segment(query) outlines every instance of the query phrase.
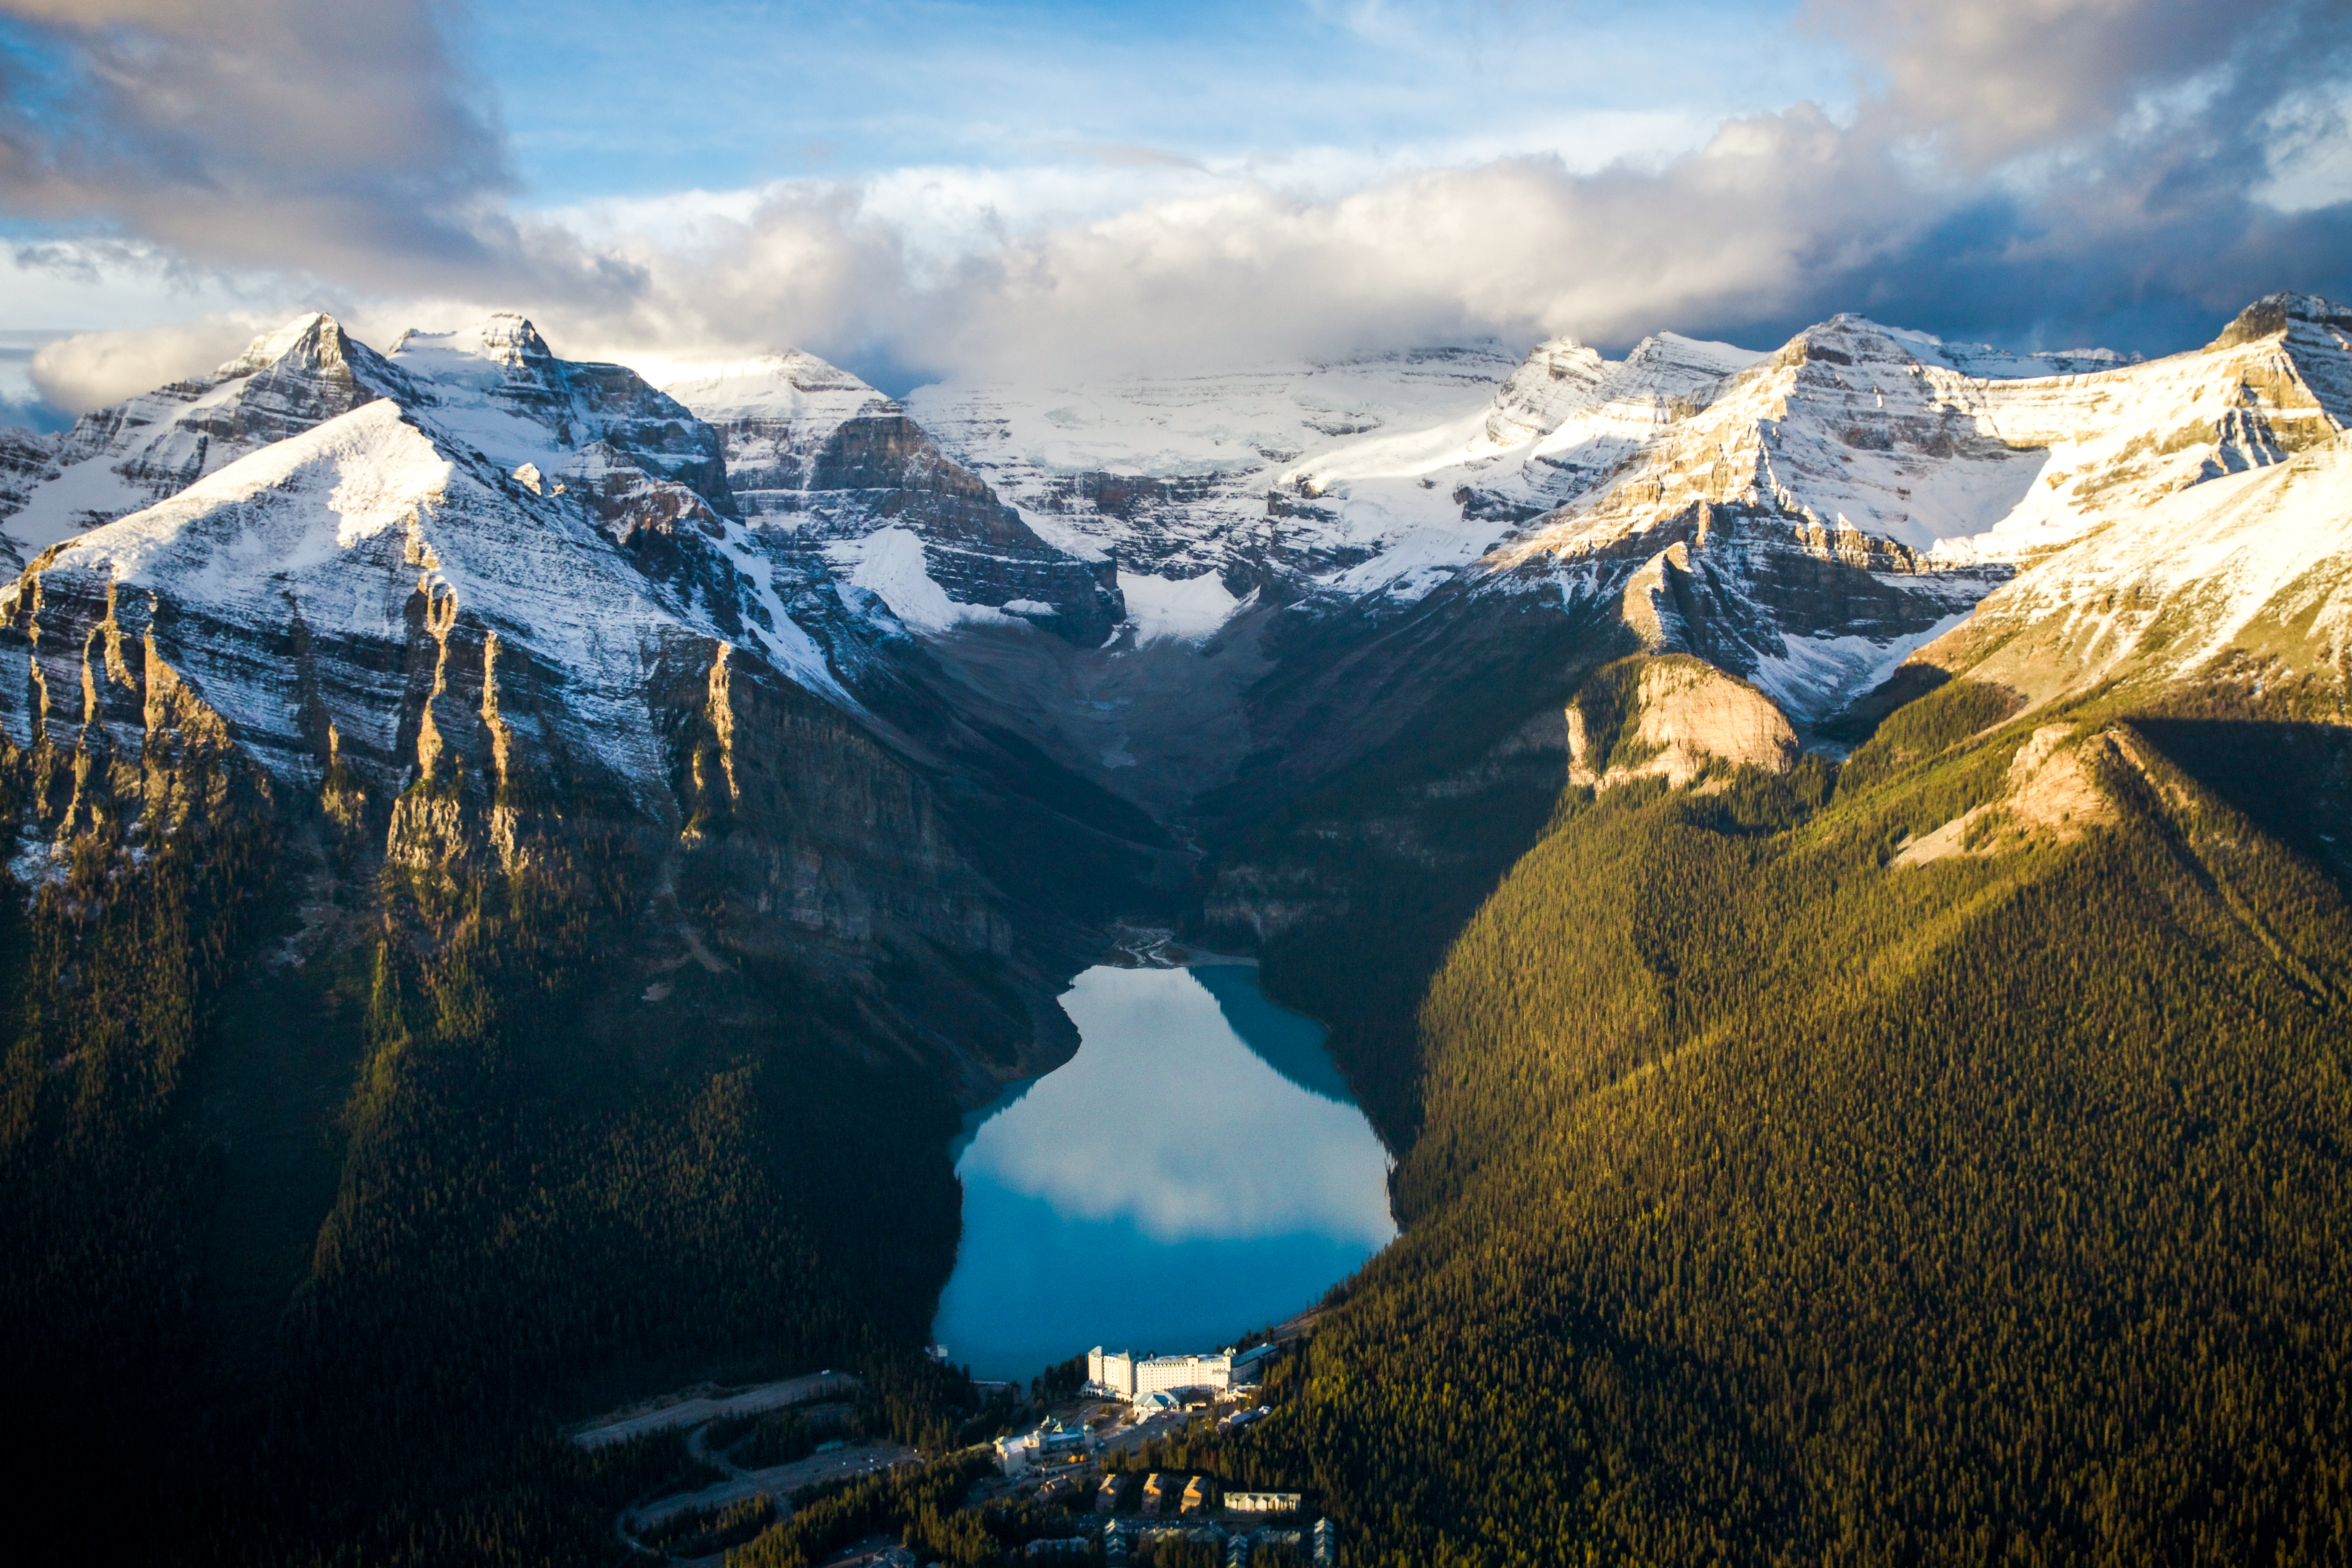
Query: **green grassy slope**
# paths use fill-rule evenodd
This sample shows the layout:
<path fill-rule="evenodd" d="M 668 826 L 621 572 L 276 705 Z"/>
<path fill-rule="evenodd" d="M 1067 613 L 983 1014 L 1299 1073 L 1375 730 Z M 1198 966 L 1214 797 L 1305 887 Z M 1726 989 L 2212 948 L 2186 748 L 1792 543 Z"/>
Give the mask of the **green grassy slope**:
<path fill-rule="evenodd" d="M 1890 868 L 1895 846 L 1997 795 L 2011 756 L 2049 713 L 1963 740 L 2001 709 L 1958 683 L 1856 755 L 1832 796 L 1825 770 L 1741 778 L 1714 795 L 1635 786 L 1564 809 L 1452 946 L 1421 1013 L 1423 1133 L 1398 1173 L 1399 1210 L 1412 1226 L 1322 1324 L 1304 1392 L 1259 1440 L 1269 1460 L 1331 1498 L 1362 1563 L 2341 1562 L 2352 1549 L 2352 921 L 2333 865 L 2294 850 L 2344 820 L 2345 731 L 2301 725 L 2289 745 L 2253 722 L 2241 738 L 2290 774 L 2230 799 L 2205 786 L 2179 722 L 2086 707 L 2067 717 L 2116 738 L 2097 773 L 2118 819 L 2084 833 L 2000 831 L 1997 853 Z"/>

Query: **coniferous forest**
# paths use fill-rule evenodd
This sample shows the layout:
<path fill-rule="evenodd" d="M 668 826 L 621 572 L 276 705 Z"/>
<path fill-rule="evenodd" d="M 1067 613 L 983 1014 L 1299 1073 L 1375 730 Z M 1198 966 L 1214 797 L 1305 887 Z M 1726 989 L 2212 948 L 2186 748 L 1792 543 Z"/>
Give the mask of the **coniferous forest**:
<path fill-rule="evenodd" d="M 1538 795 L 1507 779 L 1391 920 L 1276 941 L 1268 987 L 1332 1016 L 1335 1049 L 1403 1154 L 1393 1182 L 1402 1238 L 1340 1289 L 1265 1391 L 1276 1415 L 1237 1436 L 1196 1429 L 1130 1459 L 1318 1498 L 1358 1563 L 2341 1562 L 2352 1544 L 2345 1224 L 2352 922 L 2333 837 L 2352 771 L 2341 728 L 2242 701 L 2139 709 L 2100 696 L 2015 720 L 2001 694 L 1959 680 L 1901 707 L 1845 760 Z M 552 844 L 520 874 L 378 867 L 365 890 L 372 938 L 299 971 L 263 965 L 278 879 L 316 872 L 332 842 L 292 843 L 225 754 L 183 763 L 210 809 L 140 857 L 100 817 L 67 869 L 7 919 L 9 1408 L 28 1434 L 18 1473 L 60 1540 L 163 1562 L 564 1563 L 611 1558 L 615 1510 L 695 1471 L 675 1436 L 583 1454 L 556 1436 L 565 1419 L 665 1382 L 853 1365 L 868 1375 L 866 1424 L 939 1456 L 929 1470 L 806 1499 L 790 1520 L 733 1528 L 741 1562 L 794 1564 L 880 1528 L 954 1563 L 991 1563 L 1068 1517 L 961 1503 L 974 1441 L 1013 1418 L 916 1354 L 956 1231 L 945 1095 L 842 1050 L 856 1015 L 786 967 L 709 979 L 726 1038 L 600 1026 L 627 896 L 626 847 Z M 2106 808 L 2052 823 L 2006 814 L 2004 785 L 2024 747 L 2079 743 Z M 1578 695 L 1602 753 L 1640 759 L 1621 710 L 1637 661 L 1592 672 Z M 1974 809 L 1964 853 L 1909 865 L 1900 848 Z M 73 785 L 17 754 L 9 784 L 33 799 Z M 141 1509 L 108 1506 L 124 1473 L 142 1477 Z"/>
<path fill-rule="evenodd" d="M 837 1364 L 867 1370 L 877 1430 L 940 1446 L 976 1403 L 959 1379 L 939 1380 L 916 1353 L 956 1230 L 955 1190 L 944 1152 L 956 1109 L 927 1074 L 860 1063 L 840 1047 L 855 1007 L 785 965 L 681 975 L 690 1009 L 667 1029 L 623 1012 L 622 919 L 636 867 L 625 844 L 546 844 L 522 873 L 356 865 L 331 837 L 293 839 L 227 755 L 183 760 L 193 808 L 144 856 L 101 805 L 66 876 L 18 903 L 5 930 L 9 1041 L 0 1174 L 6 1206 L 7 1409 L 19 1437 L 16 1481 L 59 1547 L 100 1557 L 198 1562 L 602 1561 L 617 1509 L 689 1468 L 674 1435 L 583 1454 L 557 1428 L 614 1401 L 715 1374 L 749 1378 Z M 337 873 L 362 934 L 325 963 L 270 967 L 288 879 Z M 84 799 L 47 752 L 5 758 L 13 788 Z M 134 1475 L 141 1506 L 115 1505 Z"/>
<path fill-rule="evenodd" d="M 2320 837 L 2343 821 L 2352 759 L 2340 728 L 2231 707 L 2149 715 L 2096 699 L 2002 727 L 2000 696 L 1957 682 L 1900 711 L 1842 765 L 1571 793 L 1433 968 L 1413 1046 L 1420 1126 L 1394 1184 L 1404 1235 L 1323 1318 L 1286 1415 L 1250 1436 L 1289 1482 L 1315 1486 L 1360 1541 L 1350 1562 L 2339 1562 L 2352 1548 L 2352 1410 L 2344 1226 L 2352 942 L 2344 863 Z M 1899 845 L 2000 795 L 2016 752 L 2050 726 L 2097 740 L 2099 782 L 2119 810 L 2078 833 L 1989 820 L 1977 855 L 1895 866 Z M 1344 990 L 1321 954 L 1301 991 Z M 1386 1039 L 1343 1025 L 1337 1045 Z"/>

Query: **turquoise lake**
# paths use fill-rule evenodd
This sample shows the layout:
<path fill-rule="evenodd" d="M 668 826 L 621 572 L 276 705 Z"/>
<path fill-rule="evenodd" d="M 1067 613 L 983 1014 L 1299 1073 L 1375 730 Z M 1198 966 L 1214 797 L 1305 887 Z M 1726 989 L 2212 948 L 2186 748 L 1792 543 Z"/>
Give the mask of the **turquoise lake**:
<path fill-rule="evenodd" d="M 1082 973 L 1060 1000 L 1082 1037 L 1078 1054 L 1054 1073 L 1018 1084 L 967 1118 L 953 1153 L 964 1188 L 962 1240 L 932 1335 L 978 1376 L 1024 1380 L 1096 1344 L 1143 1353 L 1213 1350 L 1309 1306 L 1396 1235 L 1387 1196 L 1388 1157 L 1326 1051 L 1324 1028 L 1265 999 L 1248 965 L 1206 964 L 1185 969 L 1096 967 Z"/>

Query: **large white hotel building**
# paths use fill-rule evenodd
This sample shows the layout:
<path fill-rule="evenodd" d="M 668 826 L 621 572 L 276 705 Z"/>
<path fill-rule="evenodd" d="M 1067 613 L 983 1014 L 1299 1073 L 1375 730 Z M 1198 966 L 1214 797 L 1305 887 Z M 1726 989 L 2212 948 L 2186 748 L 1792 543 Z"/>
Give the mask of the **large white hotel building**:
<path fill-rule="evenodd" d="M 1260 1346 L 1237 1357 L 1233 1353 L 1170 1355 L 1140 1359 L 1127 1352 L 1108 1352 L 1098 1345 L 1088 1353 L 1088 1391 L 1133 1400 L 1156 1392 L 1202 1387 L 1219 1394 L 1228 1393 L 1239 1383 L 1248 1383 L 1273 1347 Z"/>

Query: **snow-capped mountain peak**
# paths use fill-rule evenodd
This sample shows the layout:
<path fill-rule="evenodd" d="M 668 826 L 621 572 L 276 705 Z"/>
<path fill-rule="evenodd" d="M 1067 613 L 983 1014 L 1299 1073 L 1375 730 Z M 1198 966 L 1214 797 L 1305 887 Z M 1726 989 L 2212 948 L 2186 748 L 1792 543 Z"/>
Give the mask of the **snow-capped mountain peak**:
<path fill-rule="evenodd" d="M 552 374 L 557 358 L 533 324 L 520 312 L 495 312 L 478 321 L 455 330 L 437 331 L 411 328 L 396 340 L 389 355 L 434 380 L 488 386 L 520 380 L 546 383 Z"/>
<path fill-rule="evenodd" d="M 455 331 L 403 333 L 388 361 L 409 375 L 414 391 L 406 405 L 427 411 L 437 429 L 481 452 L 509 472 L 530 466 L 553 489 L 583 492 L 611 525 L 626 530 L 656 514 L 668 521 L 700 514 L 733 515 L 735 509 L 717 435 L 680 405 L 622 365 L 557 358 L 529 319 L 503 311 Z M 652 503 L 645 492 L 671 486 L 668 497 Z"/>
<path fill-rule="evenodd" d="M 2347 320 L 2326 301 L 2279 298 L 2258 303 L 2208 349 L 2143 363 L 2101 351 L 2009 356 L 1843 314 L 1809 329 L 1719 387 L 1710 402 L 1666 423 L 1632 456 L 1481 563 L 1497 585 L 1552 581 L 1569 597 L 1623 602 L 1623 618 L 1647 643 L 1694 652 L 1752 679 L 1799 716 L 1824 713 L 2027 561 L 2215 479 L 2281 463 L 2336 437 L 2346 411 Z"/>
<path fill-rule="evenodd" d="M 0 552 L 21 564 L 40 550 L 152 503 L 254 451 L 383 396 L 412 394 L 404 373 L 347 334 L 331 316 L 310 312 L 254 340 L 247 349 L 206 376 L 178 382 L 84 416 L 70 430 L 46 443 L 47 461 L 19 457 L 15 481 L 0 491 Z"/>
<path fill-rule="evenodd" d="M 2256 301 L 2244 310 L 2208 347 L 2209 353 L 2275 340 L 2314 396 L 2338 425 L 2352 424 L 2352 308 L 2310 294 L 2275 293 Z"/>
<path fill-rule="evenodd" d="M 1612 362 L 1572 338 L 1557 338 L 1538 346 L 1496 393 L 1485 426 L 1487 439 L 1500 449 L 1538 441 L 1582 420 L 1581 430 L 1596 434 L 1602 423 L 1627 429 L 1668 419 L 1701 390 L 1755 362 L 1760 354 L 1726 343 L 1698 341 L 1666 331 L 1646 337 L 1622 361 Z"/>
<path fill-rule="evenodd" d="M 317 351 L 323 345 L 333 344 L 339 353 L 351 341 L 343 336 L 340 323 L 324 312 L 312 312 L 296 317 L 282 327 L 256 337 L 242 353 L 219 366 L 213 374 L 214 379 L 226 381 L 248 376 L 278 363 L 288 355 Z"/>

